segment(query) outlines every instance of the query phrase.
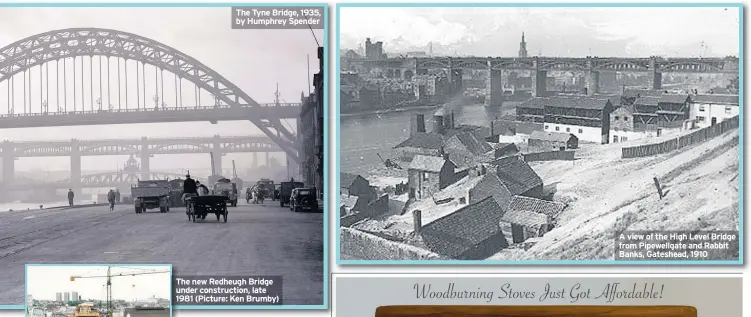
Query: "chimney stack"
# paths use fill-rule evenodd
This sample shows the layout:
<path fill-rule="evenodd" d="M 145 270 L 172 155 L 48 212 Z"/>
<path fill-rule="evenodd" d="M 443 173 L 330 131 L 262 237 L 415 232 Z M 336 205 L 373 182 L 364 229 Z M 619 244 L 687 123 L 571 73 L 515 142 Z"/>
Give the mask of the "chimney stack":
<path fill-rule="evenodd" d="M 423 133 L 427 132 L 425 129 L 425 115 L 423 114 L 416 114 L 414 117 L 415 123 L 414 121 L 415 127 L 415 132 L 423 132 Z"/>
<path fill-rule="evenodd" d="M 413 214 L 414 232 L 417 234 L 419 234 L 422 226 L 421 211 L 422 210 L 413 210 Z"/>

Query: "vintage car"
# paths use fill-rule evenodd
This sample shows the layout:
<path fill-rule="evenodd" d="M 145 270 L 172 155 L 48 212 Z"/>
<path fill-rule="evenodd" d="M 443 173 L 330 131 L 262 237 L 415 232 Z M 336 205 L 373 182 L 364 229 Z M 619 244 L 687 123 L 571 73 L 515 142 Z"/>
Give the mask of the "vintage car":
<path fill-rule="evenodd" d="M 296 188 L 292 190 L 290 201 L 290 209 L 295 212 L 306 211 L 318 211 L 318 204 L 316 192 L 315 188 Z"/>

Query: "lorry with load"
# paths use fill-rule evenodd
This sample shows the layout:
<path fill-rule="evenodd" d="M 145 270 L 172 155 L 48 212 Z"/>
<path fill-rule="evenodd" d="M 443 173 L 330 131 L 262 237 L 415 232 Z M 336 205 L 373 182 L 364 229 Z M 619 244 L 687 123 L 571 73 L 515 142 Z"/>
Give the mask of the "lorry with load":
<path fill-rule="evenodd" d="M 280 206 L 289 205 L 292 192 L 295 188 L 300 188 L 304 187 L 304 183 L 300 182 L 295 182 L 293 178 L 292 180 L 285 182 L 280 182 L 279 198 Z"/>
<path fill-rule="evenodd" d="M 261 178 L 257 183 L 255 187 L 256 187 L 257 192 L 264 198 L 273 198 L 274 182 L 275 181 L 265 178 Z"/>
<path fill-rule="evenodd" d="M 140 180 L 135 185 L 131 185 L 131 196 L 133 200 L 136 213 L 144 213 L 146 210 L 159 208 L 161 214 L 170 210 L 170 200 L 171 186 L 167 180 L 148 180 L 144 181 Z"/>

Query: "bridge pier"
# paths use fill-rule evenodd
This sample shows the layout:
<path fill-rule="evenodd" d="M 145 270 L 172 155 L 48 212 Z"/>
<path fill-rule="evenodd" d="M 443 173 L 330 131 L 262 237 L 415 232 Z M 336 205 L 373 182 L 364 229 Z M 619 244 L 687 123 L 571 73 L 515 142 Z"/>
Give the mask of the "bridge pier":
<path fill-rule="evenodd" d="M 662 73 L 657 71 L 653 71 L 652 78 L 653 76 L 653 80 L 652 82 L 653 86 L 652 89 L 657 90 L 661 90 L 662 88 Z"/>
<path fill-rule="evenodd" d="M 533 88 L 534 97 L 543 97 L 547 96 L 547 90 L 546 86 L 547 80 L 547 71 L 543 70 L 533 70 L 534 75 Z"/>
<path fill-rule="evenodd" d="M 149 143 L 147 137 L 142 137 L 141 142 L 142 140 L 140 155 L 141 163 L 140 168 L 141 176 L 141 180 L 150 180 L 150 160 L 151 154 L 149 150 Z"/>
<path fill-rule="evenodd" d="M 81 185 L 82 178 L 80 145 L 78 139 L 72 139 L 71 142 L 70 170 L 70 183 L 71 188 L 75 193 L 80 194 L 82 189 L 82 183 Z"/>
<path fill-rule="evenodd" d="M 591 70 L 587 73 L 586 81 L 587 93 L 588 97 L 598 93 L 599 91 L 599 72 Z"/>
<path fill-rule="evenodd" d="M 269 152 L 265 152 L 265 165 L 267 169 L 271 166 L 270 165 Z"/>
<path fill-rule="evenodd" d="M 212 156 L 214 163 L 215 171 L 216 175 L 224 176 L 223 173 L 222 157 L 223 155 L 221 145 L 221 139 L 219 135 L 214 135 L 212 143 Z"/>
<path fill-rule="evenodd" d="M 489 60 L 487 63 L 488 76 L 486 78 L 486 86 L 487 94 L 486 92 L 485 102 L 484 102 L 486 106 L 501 106 L 503 102 L 503 85 L 502 80 L 503 70 L 499 69 L 495 70 L 491 68 L 491 63 Z"/>
<path fill-rule="evenodd" d="M 3 176 L 3 181 L 4 185 L 9 186 L 13 184 L 15 179 L 15 173 L 14 168 L 16 158 L 15 155 L 15 147 L 12 142 L 6 141 L 3 142 L 2 150 Z"/>

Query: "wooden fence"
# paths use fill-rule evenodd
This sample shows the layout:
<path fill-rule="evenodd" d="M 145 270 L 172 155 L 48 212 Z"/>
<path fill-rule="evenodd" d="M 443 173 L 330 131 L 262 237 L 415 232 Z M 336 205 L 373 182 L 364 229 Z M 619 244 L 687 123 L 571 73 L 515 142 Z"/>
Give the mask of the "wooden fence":
<path fill-rule="evenodd" d="M 523 154 L 524 160 L 528 162 L 541 161 L 557 161 L 555 160 L 573 161 L 575 158 L 575 151 L 546 151 L 548 152 L 543 152 L 529 153 Z"/>
<path fill-rule="evenodd" d="M 723 134 L 739 127 L 739 117 L 736 116 L 732 118 L 711 126 L 707 127 L 701 129 L 686 135 L 659 143 L 642 145 L 638 146 L 622 148 L 622 158 L 631 158 L 652 156 L 667 153 L 685 147 L 703 142 Z"/>

